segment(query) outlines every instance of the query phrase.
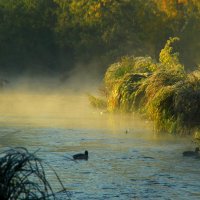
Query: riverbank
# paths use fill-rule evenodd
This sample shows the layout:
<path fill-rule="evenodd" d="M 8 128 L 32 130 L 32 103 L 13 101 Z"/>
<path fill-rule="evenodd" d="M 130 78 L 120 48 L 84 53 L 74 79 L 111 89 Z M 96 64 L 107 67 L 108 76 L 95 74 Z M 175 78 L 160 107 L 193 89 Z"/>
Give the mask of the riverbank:
<path fill-rule="evenodd" d="M 197 134 L 200 130 L 200 123 L 199 119 L 200 115 L 200 72 L 199 68 L 191 72 L 186 72 L 179 59 L 179 54 L 173 51 L 172 45 L 180 38 L 170 38 L 166 43 L 166 44 L 159 54 L 159 62 L 154 61 L 151 57 L 138 57 L 130 56 L 124 57 L 118 62 L 111 65 L 105 73 L 103 86 L 101 89 L 102 98 L 90 98 L 90 102 L 97 107 L 99 102 L 102 110 L 102 105 L 106 105 L 103 108 L 110 112 L 133 112 L 141 114 L 144 117 L 154 122 L 154 127 L 157 132 L 166 132 L 174 134 L 189 135 Z"/>

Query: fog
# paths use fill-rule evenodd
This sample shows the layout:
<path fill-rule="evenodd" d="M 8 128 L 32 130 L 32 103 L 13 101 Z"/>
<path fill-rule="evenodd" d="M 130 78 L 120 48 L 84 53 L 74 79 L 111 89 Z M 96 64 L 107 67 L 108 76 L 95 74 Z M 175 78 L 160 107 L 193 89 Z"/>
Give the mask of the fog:
<path fill-rule="evenodd" d="M 90 79 L 89 75 L 86 76 L 82 75 L 73 76 L 75 79 L 69 78 L 67 81 L 63 82 L 58 78 L 48 78 L 38 79 L 23 77 L 24 78 L 13 79 L 4 87 L 2 89 L 0 93 L 0 122 L 1 126 L 34 126 L 41 127 L 39 126 L 63 128 L 73 128 L 100 129 L 119 130 L 123 133 L 140 127 L 146 128 L 150 125 L 145 122 L 140 123 L 140 119 L 131 115 L 121 115 L 107 113 L 106 110 L 99 110 L 95 109 L 90 105 L 87 94 L 95 94 L 98 90 L 98 88 L 101 83 L 98 79 Z"/>

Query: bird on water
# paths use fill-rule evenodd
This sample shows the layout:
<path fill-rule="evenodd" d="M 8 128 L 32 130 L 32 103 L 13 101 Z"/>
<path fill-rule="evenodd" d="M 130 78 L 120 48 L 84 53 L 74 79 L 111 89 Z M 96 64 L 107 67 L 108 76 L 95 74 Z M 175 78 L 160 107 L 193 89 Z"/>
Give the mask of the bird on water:
<path fill-rule="evenodd" d="M 187 151 L 183 152 L 183 156 L 198 156 L 199 155 L 199 151 L 200 151 L 199 147 L 197 147 L 196 146 L 195 151 Z"/>
<path fill-rule="evenodd" d="M 82 153 L 77 154 L 73 155 L 73 159 L 76 160 L 88 160 L 88 151 L 86 150 L 84 154 Z"/>

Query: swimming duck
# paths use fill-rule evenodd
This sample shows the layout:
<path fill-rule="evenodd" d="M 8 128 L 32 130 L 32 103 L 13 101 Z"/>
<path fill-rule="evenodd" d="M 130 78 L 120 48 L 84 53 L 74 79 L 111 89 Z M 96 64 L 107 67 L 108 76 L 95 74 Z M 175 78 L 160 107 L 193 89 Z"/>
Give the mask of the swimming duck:
<path fill-rule="evenodd" d="M 88 151 L 86 150 L 84 154 L 81 153 L 73 155 L 73 159 L 76 160 L 88 160 Z"/>
<path fill-rule="evenodd" d="M 187 151 L 183 152 L 183 156 L 198 156 L 199 155 L 199 151 L 200 151 L 199 147 L 197 147 L 196 146 L 195 151 Z"/>

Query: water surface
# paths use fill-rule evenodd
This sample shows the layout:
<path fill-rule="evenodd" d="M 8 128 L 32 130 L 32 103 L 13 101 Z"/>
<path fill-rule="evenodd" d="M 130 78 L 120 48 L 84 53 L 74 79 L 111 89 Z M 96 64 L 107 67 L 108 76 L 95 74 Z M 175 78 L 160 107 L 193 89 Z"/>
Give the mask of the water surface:
<path fill-rule="evenodd" d="M 15 97 L 15 99 L 1 96 L 1 102 L 4 106 L 0 108 L 0 146 L 1 150 L 9 147 L 22 146 L 28 148 L 31 152 L 40 149 L 37 155 L 50 164 L 56 170 L 65 186 L 72 194 L 71 199 L 97 199 L 101 200 L 108 199 L 186 199 L 200 199 L 200 183 L 199 179 L 200 169 L 200 160 L 193 158 L 186 158 L 182 157 L 182 151 L 194 148 L 194 144 L 187 139 L 178 137 L 166 136 L 159 136 L 154 134 L 150 123 L 141 120 L 131 115 L 111 115 L 100 111 L 96 111 L 89 107 L 86 96 L 30 95 L 24 95 Z M 83 152 L 87 149 L 89 152 L 89 160 L 75 162 L 71 160 L 72 155 L 78 152 Z M 47 175 L 53 182 L 54 178 L 51 173 L 47 171 Z M 10 105 L 8 109 L 5 103 Z"/>

